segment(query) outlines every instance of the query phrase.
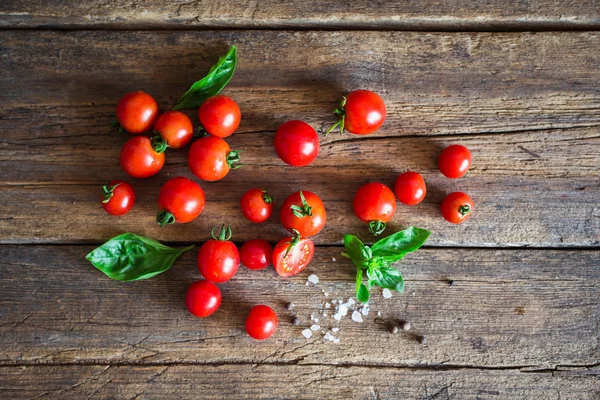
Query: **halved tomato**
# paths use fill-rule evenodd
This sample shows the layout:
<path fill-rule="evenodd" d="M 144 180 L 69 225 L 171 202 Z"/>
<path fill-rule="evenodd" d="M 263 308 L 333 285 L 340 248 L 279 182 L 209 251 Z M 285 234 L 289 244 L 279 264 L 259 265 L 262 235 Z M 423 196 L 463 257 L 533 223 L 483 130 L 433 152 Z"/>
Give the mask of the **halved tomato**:
<path fill-rule="evenodd" d="M 276 271 L 281 277 L 287 277 L 295 275 L 304 270 L 313 258 L 314 250 L 314 244 L 311 239 L 300 237 L 297 233 L 296 235 L 287 237 L 279 241 L 275 247 L 273 253 L 273 264 Z"/>

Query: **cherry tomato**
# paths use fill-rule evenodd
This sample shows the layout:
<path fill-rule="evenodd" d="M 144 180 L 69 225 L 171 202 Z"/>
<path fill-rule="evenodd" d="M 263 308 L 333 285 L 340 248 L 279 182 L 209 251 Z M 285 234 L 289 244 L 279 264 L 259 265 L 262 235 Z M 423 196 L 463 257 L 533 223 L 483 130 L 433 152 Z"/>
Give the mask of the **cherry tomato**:
<path fill-rule="evenodd" d="M 205 318 L 213 314 L 220 306 L 222 299 L 221 293 L 218 287 L 212 283 L 206 280 L 202 280 L 194 282 L 190 285 L 186 293 L 186 305 L 189 311 L 194 315 L 201 318 Z"/>
<path fill-rule="evenodd" d="M 268 195 L 267 191 L 255 188 L 248 191 L 243 195 L 240 201 L 240 205 L 243 215 L 250 221 L 256 223 L 261 223 L 267 220 L 271 216 L 273 207 L 273 198 Z"/>
<path fill-rule="evenodd" d="M 159 116 L 154 125 L 154 131 L 159 134 L 166 142 L 169 147 L 176 149 L 186 146 L 191 140 L 193 136 L 193 126 L 189 117 L 183 113 L 178 111 L 168 111 Z"/>
<path fill-rule="evenodd" d="M 311 163 L 317 157 L 320 148 L 318 135 L 311 126 L 302 121 L 297 120 L 294 120 L 283 123 L 276 132 L 274 140 L 274 146 L 277 153 L 281 160 L 290 165 L 295 166 L 305 166 Z"/>
<path fill-rule="evenodd" d="M 132 134 L 140 134 L 150 130 L 158 114 L 158 106 L 155 100 L 149 94 L 140 91 L 125 94 L 118 102 L 116 108 L 116 117 L 119 124 L 124 130 Z"/>
<path fill-rule="evenodd" d="M 392 191 L 386 185 L 379 183 L 367 183 L 359 188 L 354 197 L 353 202 L 353 209 L 356 216 L 362 221 L 368 223 L 370 232 L 374 235 L 379 235 L 385 230 L 386 224 L 394 215 L 396 208 L 396 200 Z"/>
<path fill-rule="evenodd" d="M 257 305 L 251 309 L 246 321 L 246 330 L 249 336 L 258 340 L 263 340 L 272 336 L 277 328 L 278 320 L 274 311 L 269 307 L 265 305 Z"/>
<path fill-rule="evenodd" d="M 426 192 L 426 185 L 424 180 L 420 174 L 416 172 L 408 171 L 398 176 L 395 181 L 394 188 L 395 195 L 401 203 L 408 205 L 417 205 L 425 198 Z"/>
<path fill-rule="evenodd" d="M 445 148 L 439 156 L 438 163 L 439 168 L 443 175 L 452 179 L 459 178 L 465 175 L 471 166 L 472 159 L 470 151 L 465 146 L 454 144 Z"/>
<path fill-rule="evenodd" d="M 313 236 L 322 230 L 326 221 L 326 211 L 323 203 L 317 195 L 308 191 L 300 191 L 292 194 L 285 200 L 280 213 L 280 220 L 285 229 L 292 233 L 296 230 L 302 236 L 308 237 Z"/>
<path fill-rule="evenodd" d="M 144 136 L 137 136 L 130 139 L 126 142 L 121 150 L 120 157 L 120 163 L 123 170 L 131 176 L 137 178 L 147 178 L 153 176 L 161 170 L 165 161 L 164 148 L 160 148 L 157 152 L 153 146 L 153 144 L 149 138 Z"/>
<path fill-rule="evenodd" d="M 241 114 L 239 107 L 233 99 L 223 95 L 216 95 L 205 100 L 200 107 L 198 115 L 200 122 L 205 130 L 210 134 L 217 137 L 224 138 L 233 134 L 240 124 Z"/>
<path fill-rule="evenodd" d="M 219 237 L 215 236 L 214 232 L 217 227 L 213 228 L 212 239 L 204 243 L 199 250 L 197 261 L 199 270 L 203 277 L 210 282 L 219 283 L 225 282 L 232 278 L 238 270 L 240 262 L 240 256 L 237 248 L 234 243 L 229 240 L 231 237 L 231 229 L 223 225 L 220 230 Z"/>
<path fill-rule="evenodd" d="M 194 142 L 191 147 L 188 154 L 188 165 L 192 172 L 199 178 L 206 181 L 216 181 L 225 177 L 231 168 L 236 169 L 240 165 L 233 165 L 237 162 L 241 160 L 237 151 L 231 151 L 230 147 L 223 139 L 213 136 L 207 136 Z"/>
<path fill-rule="evenodd" d="M 335 110 L 335 114 L 341 118 L 327 133 L 339 126 L 342 134 L 344 129 L 354 134 L 371 134 L 380 128 L 384 122 L 386 117 L 386 108 L 384 102 L 378 94 L 367 90 L 357 90 L 348 94 L 341 103 L 339 108 Z"/>
<path fill-rule="evenodd" d="M 166 224 L 181 223 L 190 222 L 199 216 L 203 210 L 205 203 L 205 194 L 201 187 L 193 181 L 184 177 L 175 177 L 166 182 L 162 187 L 159 193 L 158 200 L 158 204 L 160 211 L 157 215 L 157 221 L 161 227 Z"/>
<path fill-rule="evenodd" d="M 130 212 L 135 202 L 136 198 L 135 192 L 132 186 L 128 183 L 121 180 L 115 180 L 104 186 L 103 187 L 102 205 L 106 212 L 112 215 L 121 216 Z"/>
<path fill-rule="evenodd" d="M 312 240 L 308 238 L 303 238 L 297 235 L 287 237 L 279 241 L 274 248 L 272 260 L 276 271 L 281 277 L 287 277 L 295 275 L 305 269 L 312 259 L 314 254 L 314 244 Z"/>
<path fill-rule="evenodd" d="M 465 192 L 453 192 L 444 199 L 441 205 L 441 212 L 443 217 L 449 222 L 455 224 L 459 224 L 467 220 L 471 216 L 474 206 L 473 200 Z"/>
<path fill-rule="evenodd" d="M 252 270 L 256 270 L 263 269 L 272 264 L 273 247 L 266 240 L 258 239 L 254 239 L 246 242 L 241 246 L 240 252 L 241 264 Z"/>

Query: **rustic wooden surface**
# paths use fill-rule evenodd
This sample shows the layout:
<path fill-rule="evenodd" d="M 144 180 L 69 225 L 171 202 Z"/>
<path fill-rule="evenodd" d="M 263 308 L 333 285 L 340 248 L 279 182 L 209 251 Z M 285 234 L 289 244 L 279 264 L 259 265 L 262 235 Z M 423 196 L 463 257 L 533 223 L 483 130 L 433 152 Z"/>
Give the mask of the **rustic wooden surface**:
<path fill-rule="evenodd" d="M 600 11 L 596 0 L 561 1 L 543 0 L 507 0 L 494 2 L 479 0 L 435 1 L 356 0 L 349 2 L 340 1 L 294 0 L 289 1 L 273 0 L 188 1 L 144 0 L 57 0 L 50 2 L 42 2 L 34 0 L 4 0 L 0 5 L 0 26 L 15 28 L 39 27 L 49 29 L 84 28 L 117 28 L 136 29 L 159 28 L 178 29 L 201 28 L 223 28 L 358 29 L 471 30 L 539 29 L 597 29 L 600 25 Z"/>
<path fill-rule="evenodd" d="M 595 399 L 600 397 L 600 134 L 599 32 L 543 32 L 552 29 L 599 29 L 600 15 L 596 2 L 509 1 L 501 2 L 355 2 L 351 5 L 308 2 L 182 2 L 180 1 L 4 2 L 0 3 L 0 204 L 0 398 L 136 399 L 179 398 L 550 399 Z M 239 47 L 238 71 L 225 92 L 239 101 L 244 121 L 230 145 L 241 150 L 245 166 L 218 183 L 201 183 L 209 199 L 204 214 L 194 223 L 160 229 L 153 223 L 159 186 L 174 175 L 189 175 L 185 151 L 169 152 L 164 170 L 151 180 L 129 180 L 118 166 L 118 150 L 127 137 L 109 129 L 117 99 L 127 91 L 142 89 L 154 95 L 164 111 L 195 81 L 231 43 Z M 83 258 L 94 246 L 128 230 L 175 244 L 202 243 L 210 227 L 223 220 L 232 224 L 237 243 L 257 236 L 276 242 L 284 233 L 275 216 L 266 225 L 254 226 L 241 219 L 237 202 L 244 190 L 263 185 L 280 201 L 296 189 L 312 189 L 325 200 L 329 224 L 316 238 L 317 256 L 306 272 L 290 279 L 279 279 L 273 271 L 243 270 L 222 287 L 224 298 L 220 311 L 206 321 L 190 317 L 182 301 L 188 284 L 198 279 L 194 251 L 184 254 L 169 272 L 149 280 L 125 284 L 107 279 Z M 362 183 L 373 180 L 391 184 L 398 173 L 407 169 L 422 171 L 428 184 L 428 198 L 414 209 L 399 205 L 391 230 L 414 224 L 434 231 L 425 249 L 407 256 L 399 265 L 407 280 L 407 292 L 385 300 L 376 289 L 363 323 L 322 317 L 325 302 L 354 297 L 354 267 L 340 256 L 342 234 L 349 231 L 367 238 L 366 228 L 351 215 L 349 198 Z M 334 121 L 331 114 L 342 94 L 359 87 L 380 91 L 388 106 L 388 118 L 382 130 L 369 137 L 333 134 L 322 140 L 322 152 L 313 165 L 298 170 L 282 165 L 270 146 L 275 129 L 286 119 L 303 119 L 320 131 Z M 132 214 L 121 219 L 107 216 L 98 204 L 99 185 L 123 177 L 135 185 L 139 200 Z M 474 166 L 465 178 L 450 182 L 438 173 L 435 159 L 444 145 L 459 142 L 473 150 Z M 281 324 L 273 339 L 255 343 L 242 330 L 247 309 L 260 302 L 274 306 Z M 439 218 L 438 208 L 445 192 L 465 189 L 477 201 L 474 216 L 462 226 L 451 226 Z M 412 331 L 393 336 L 375 320 L 378 311 L 384 319 L 409 319 Z M 319 315 L 321 329 L 306 341 L 300 331 L 312 325 L 311 314 Z M 283 307 L 291 300 L 302 325 L 290 325 L 292 314 Z M 339 345 L 321 339 L 334 326 Z M 309 273 L 319 275 L 319 285 L 305 285 Z M 454 32 L 402 32 L 389 30 L 449 30 Z M 419 345 L 414 336 L 427 335 L 427 345 Z M 542 32 L 484 32 L 528 29 Z M 194 31 L 228 27 L 236 30 Z"/>

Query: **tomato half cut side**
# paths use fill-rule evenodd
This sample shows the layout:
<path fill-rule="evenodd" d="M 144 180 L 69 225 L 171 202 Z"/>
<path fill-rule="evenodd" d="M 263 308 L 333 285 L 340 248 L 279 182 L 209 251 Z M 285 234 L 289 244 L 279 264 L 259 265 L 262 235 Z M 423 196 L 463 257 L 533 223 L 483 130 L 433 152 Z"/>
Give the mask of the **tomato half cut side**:
<path fill-rule="evenodd" d="M 307 238 L 303 238 L 298 235 L 287 237 L 279 241 L 275 247 L 273 253 L 273 262 L 275 270 L 280 276 L 285 277 L 294 276 L 306 268 L 313 258 L 314 252 L 314 244 L 312 240 Z"/>

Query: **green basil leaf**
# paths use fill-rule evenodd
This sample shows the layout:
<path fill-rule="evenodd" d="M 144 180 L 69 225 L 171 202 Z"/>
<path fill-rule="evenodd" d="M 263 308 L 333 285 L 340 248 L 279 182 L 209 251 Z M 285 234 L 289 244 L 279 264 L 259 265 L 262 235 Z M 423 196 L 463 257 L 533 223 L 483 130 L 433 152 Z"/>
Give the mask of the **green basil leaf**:
<path fill-rule="evenodd" d="M 373 280 L 376 285 L 382 288 L 386 288 L 400 292 L 404 292 L 404 281 L 401 272 L 394 268 L 389 266 L 383 266 L 379 268 L 368 269 L 367 273 L 369 280 Z"/>
<path fill-rule="evenodd" d="M 177 110 L 181 109 L 198 108 L 206 99 L 219 93 L 225 87 L 232 77 L 235 70 L 237 59 L 237 50 L 235 46 L 231 46 L 226 55 L 220 57 L 217 63 L 213 65 L 208 74 L 203 78 L 193 84 L 190 88 L 178 101 L 174 109 Z"/>
<path fill-rule="evenodd" d="M 132 233 L 126 233 L 112 239 L 90 252 L 86 257 L 95 267 L 111 278 L 121 281 L 131 281 L 151 278 L 169 269 L 177 258 L 184 252 L 192 249 L 194 245 L 183 248 L 172 248 L 150 238 L 136 235 Z"/>
<path fill-rule="evenodd" d="M 346 252 L 345 253 L 359 269 L 367 269 L 369 259 L 368 256 L 370 253 L 367 248 L 360 239 L 355 236 L 348 234 L 344 235 L 344 244 Z"/>
<path fill-rule="evenodd" d="M 387 264 L 400 260 L 406 253 L 415 251 L 423 245 L 431 233 L 430 231 L 412 226 L 402 231 L 398 232 L 378 241 L 371 246 L 373 257 L 379 257 L 384 260 Z"/>
<path fill-rule="evenodd" d="M 364 303 L 368 302 L 369 298 L 369 290 L 365 285 L 361 283 L 358 290 L 357 291 L 357 298 L 360 302 Z"/>

